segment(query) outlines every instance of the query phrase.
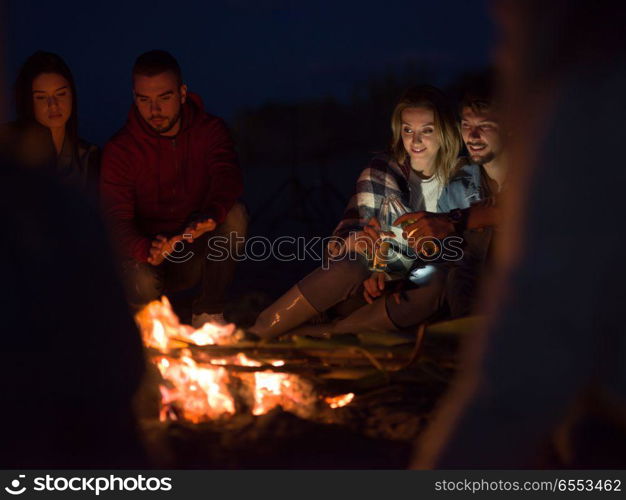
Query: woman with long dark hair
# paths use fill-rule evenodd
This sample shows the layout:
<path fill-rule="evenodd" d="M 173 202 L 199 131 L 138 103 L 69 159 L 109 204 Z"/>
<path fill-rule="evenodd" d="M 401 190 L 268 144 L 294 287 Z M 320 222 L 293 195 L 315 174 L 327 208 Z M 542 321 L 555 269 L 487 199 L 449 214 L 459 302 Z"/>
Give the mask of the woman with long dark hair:
<path fill-rule="evenodd" d="M 21 68 L 15 83 L 15 101 L 16 121 L 5 128 L 2 134 L 3 152 L 15 164 L 31 167 L 46 167 L 65 184 L 75 187 L 89 195 L 94 195 L 97 191 L 100 152 L 98 147 L 79 138 L 78 129 L 77 91 L 71 71 L 61 57 L 53 53 L 41 51 L 37 51 L 28 58 Z"/>

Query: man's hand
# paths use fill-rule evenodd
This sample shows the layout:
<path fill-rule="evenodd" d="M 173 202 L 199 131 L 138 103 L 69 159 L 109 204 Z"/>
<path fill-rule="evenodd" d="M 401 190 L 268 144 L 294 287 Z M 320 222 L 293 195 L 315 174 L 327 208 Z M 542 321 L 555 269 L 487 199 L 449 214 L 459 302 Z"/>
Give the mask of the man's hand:
<path fill-rule="evenodd" d="M 366 301 L 371 304 L 376 299 L 382 295 L 386 285 L 386 277 L 384 272 L 374 272 L 368 279 L 363 282 L 364 289 L 363 294 Z M 406 280 L 401 280 L 394 283 L 392 283 L 393 289 L 391 295 L 396 303 L 399 305 L 403 297 L 403 291 L 406 284 Z"/>
<path fill-rule="evenodd" d="M 370 277 L 363 282 L 364 289 L 363 294 L 366 301 L 371 304 L 377 298 L 381 296 L 383 291 L 385 288 L 385 273 L 381 272 L 374 272 Z"/>
<path fill-rule="evenodd" d="M 366 251 L 367 255 L 373 255 L 378 241 L 383 235 L 393 236 L 393 232 L 387 232 L 381 231 L 381 225 L 377 218 L 373 217 L 368 222 L 361 232 L 357 233 L 356 237 L 355 248 L 357 251 L 362 252 Z"/>
<path fill-rule="evenodd" d="M 208 232 L 213 231 L 217 227 L 217 223 L 213 219 L 209 218 L 209 219 L 198 221 L 188 226 L 183 233 L 183 236 L 187 242 L 193 242 L 197 238 Z"/>
<path fill-rule="evenodd" d="M 175 236 L 169 239 L 161 235 L 158 235 L 155 240 L 153 240 L 151 248 L 149 252 L 148 262 L 154 266 L 160 265 L 165 259 L 168 254 L 173 253 L 175 244 L 183 239 L 182 235 Z"/>
<path fill-rule="evenodd" d="M 372 217 L 364 228 L 363 231 L 365 236 L 369 238 L 372 243 L 374 243 L 380 238 L 381 228 L 380 223 L 376 217 Z"/>
<path fill-rule="evenodd" d="M 394 222 L 394 226 L 401 226 L 402 223 L 410 223 L 403 228 L 403 237 L 408 240 L 410 245 L 415 248 L 421 238 L 429 237 L 441 240 L 455 233 L 455 227 L 446 214 L 426 212 L 417 212 L 415 213 L 408 213 L 401 216 Z"/>

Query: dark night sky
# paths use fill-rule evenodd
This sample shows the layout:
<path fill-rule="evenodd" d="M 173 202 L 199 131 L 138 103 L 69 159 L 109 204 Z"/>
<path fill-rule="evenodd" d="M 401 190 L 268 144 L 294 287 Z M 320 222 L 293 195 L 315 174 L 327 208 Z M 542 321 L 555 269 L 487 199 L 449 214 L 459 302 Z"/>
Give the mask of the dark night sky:
<path fill-rule="evenodd" d="M 485 65 L 489 61 L 491 43 L 494 37 L 486 0 L 466 1 L 328 1 L 300 2 L 279 0 L 177 1 L 57 1 L 14 0 L 9 3 L 9 80 L 13 79 L 18 67 L 29 54 L 38 49 L 55 51 L 64 57 L 73 71 L 78 85 L 82 136 L 101 144 L 123 123 L 130 103 L 130 69 L 137 54 L 153 48 L 164 48 L 177 56 L 190 89 L 203 95 L 207 110 L 230 120 L 239 109 L 272 101 L 291 101 L 303 98 L 330 95 L 340 98 L 348 97 L 355 84 L 371 75 L 402 67 L 410 61 L 433 68 L 441 84 L 462 70 Z"/>

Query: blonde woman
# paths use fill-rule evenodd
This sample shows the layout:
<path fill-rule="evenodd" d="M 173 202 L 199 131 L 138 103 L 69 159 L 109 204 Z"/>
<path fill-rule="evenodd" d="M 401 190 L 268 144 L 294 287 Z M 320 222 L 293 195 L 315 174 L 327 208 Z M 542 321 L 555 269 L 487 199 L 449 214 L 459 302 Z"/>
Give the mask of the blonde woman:
<path fill-rule="evenodd" d="M 436 211 L 439 198 L 457 160 L 461 145 L 461 140 L 455 115 L 446 96 L 433 86 L 419 86 L 408 90 L 395 106 L 391 120 L 392 139 L 388 153 L 375 156 L 358 178 L 355 193 L 334 233 L 338 241 L 328 248 L 332 259 L 326 268 L 319 268 L 299 282 L 260 315 L 250 332 L 262 338 L 271 338 L 282 334 L 358 293 L 362 284 L 371 275 L 364 249 L 359 243 L 369 241 L 369 248 L 379 237 L 379 212 L 383 199 L 394 194 L 411 212 Z M 347 318 L 333 325 L 333 332 L 366 327 L 382 330 L 393 330 L 397 328 L 382 299 L 359 309 Z M 430 300 L 425 309 L 431 310 L 434 306 Z M 437 303 L 440 294 L 434 293 Z"/>
<path fill-rule="evenodd" d="M 391 117 L 392 138 L 389 153 L 377 155 L 363 171 L 357 181 L 356 191 L 334 233 L 341 238 L 347 238 L 349 234 L 369 229 L 370 218 L 377 218 L 382 200 L 389 195 L 397 195 L 404 204 L 414 210 L 435 212 L 443 188 L 449 179 L 460 151 L 461 141 L 455 116 L 446 96 L 439 90 L 429 85 L 408 89 L 396 106 Z"/>

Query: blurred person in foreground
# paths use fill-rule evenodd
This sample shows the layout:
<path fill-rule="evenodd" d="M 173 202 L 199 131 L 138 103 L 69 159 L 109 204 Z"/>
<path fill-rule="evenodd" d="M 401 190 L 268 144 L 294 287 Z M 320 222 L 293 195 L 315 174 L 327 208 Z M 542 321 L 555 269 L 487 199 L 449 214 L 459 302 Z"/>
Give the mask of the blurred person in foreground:
<path fill-rule="evenodd" d="M 0 413 L 0 468 L 76 469 L 95 468 L 141 468 L 147 464 L 139 437 L 131 404 L 145 368 L 141 340 L 127 307 L 121 285 L 117 282 L 112 257 L 96 207 L 89 203 L 73 189 L 60 185 L 59 180 L 4 163 L 0 167 L 0 217 L 3 233 L 0 255 L 3 283 L 0 293 L 2 332 L 0 382 L 3 409 Z"/>
<path fill-rule="evenodd" d="M 623 189 L 626 172 L 618 160 L 624 143 L 624 115 L 626 111 L 626 41 L 622 35 L 626 19 L 626 6 L 606 1 L 594 2 L 557 0 L 548 4 L 534 0 L 527 2 L 502 1 L 493 5 L 504 34 L 498 53 L 498 64 L 503 78 L 503 95 L 511 128 L 511 189 L 506 199 L 504 236 L 498 249 L 496 274 L 483 308 L 492 317 L 468 347 L 465 368 L 417 445 L 413 468 L 626 468 L 626 336 L 623 325 L 623 287 L 626 280 L 626 267 L 621 264 L 626 253 L 626 238 L 621 229 Z M 592 181 L 602 175 L 600 186 Z"/>

